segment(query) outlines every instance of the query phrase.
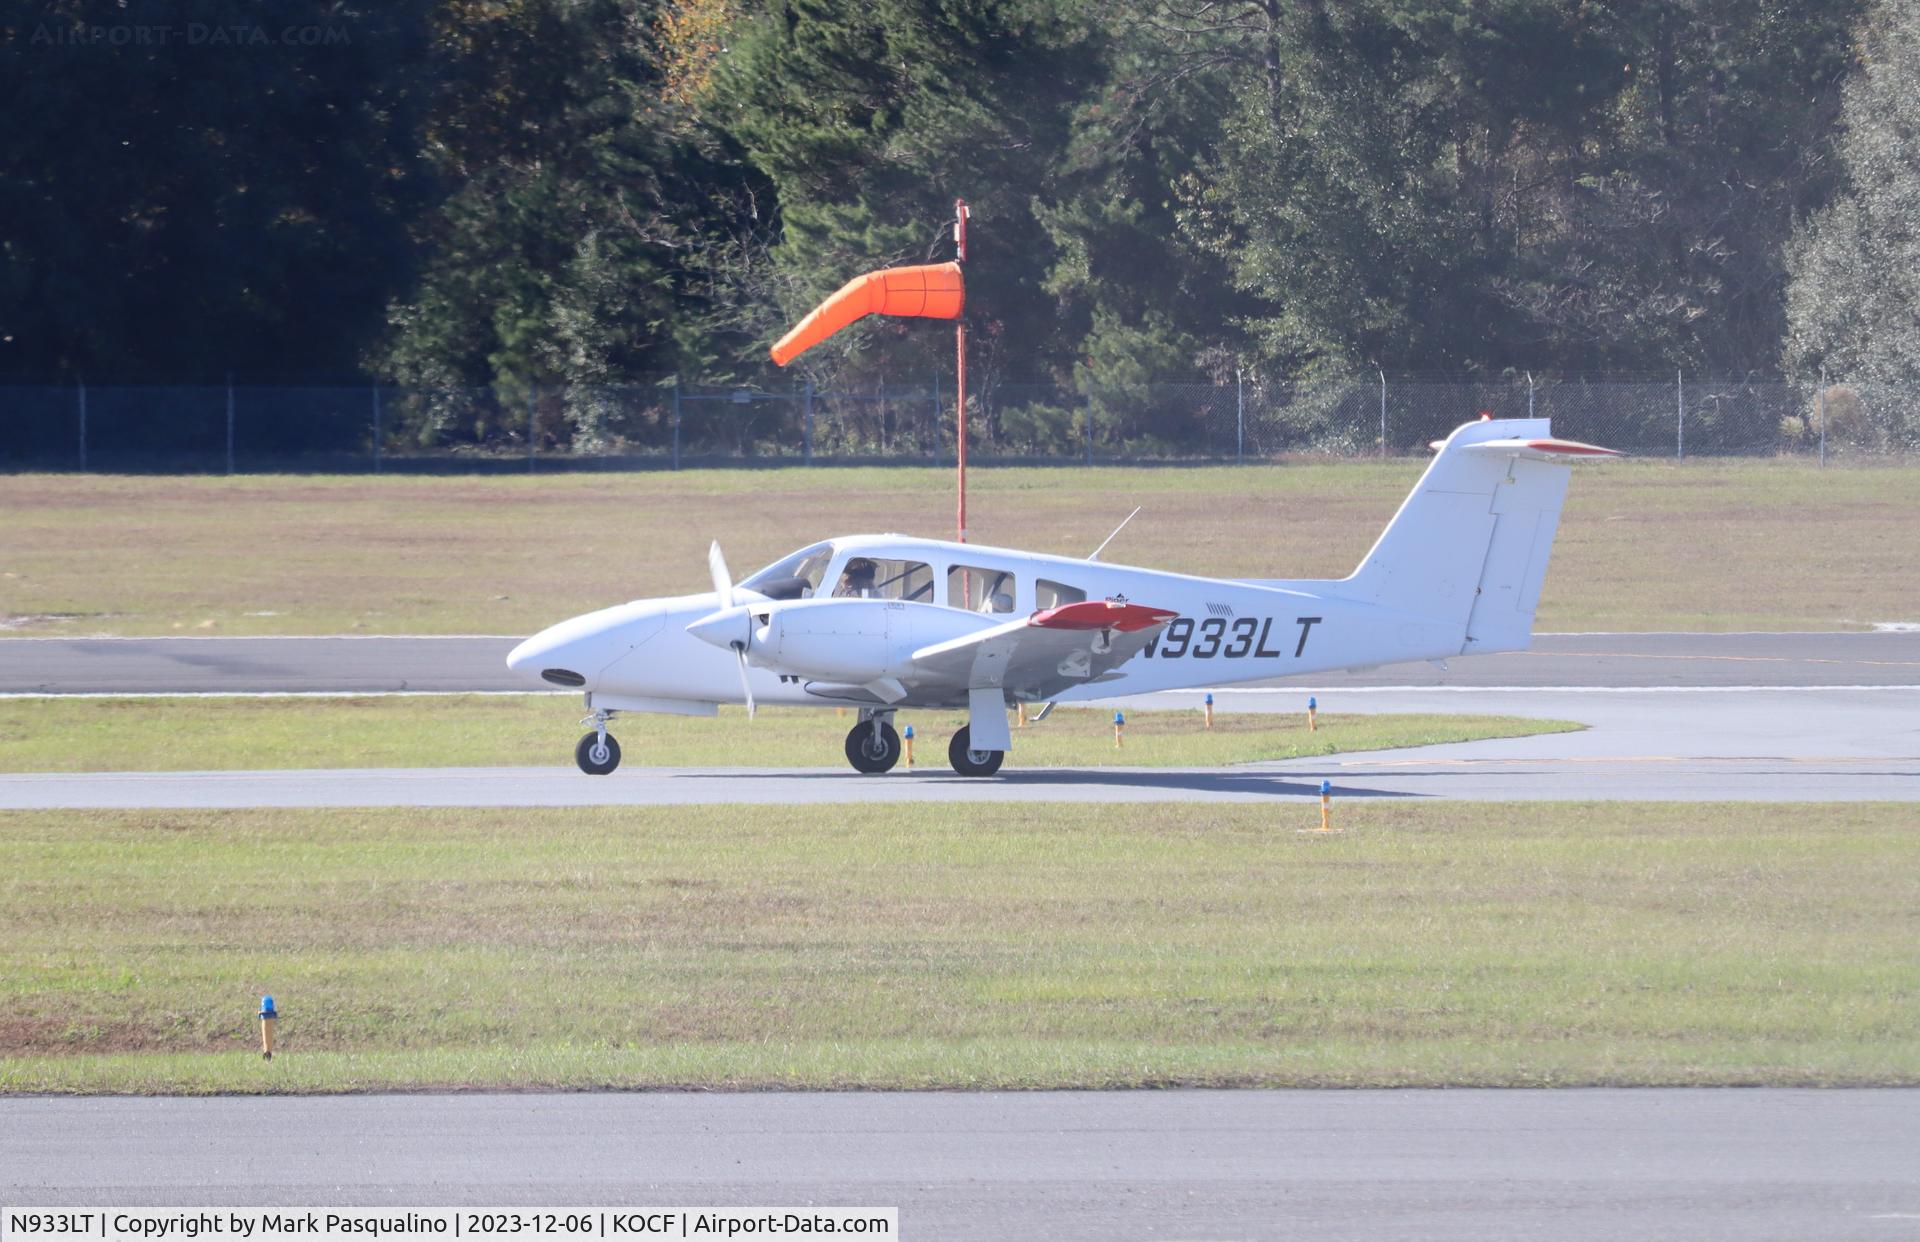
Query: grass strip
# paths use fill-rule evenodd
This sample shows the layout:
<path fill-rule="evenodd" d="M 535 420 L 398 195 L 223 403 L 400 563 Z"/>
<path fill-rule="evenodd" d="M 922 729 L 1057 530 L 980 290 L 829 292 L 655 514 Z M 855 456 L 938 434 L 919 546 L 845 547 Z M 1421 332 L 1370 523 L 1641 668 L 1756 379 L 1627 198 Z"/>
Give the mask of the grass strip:
<path fill-rule="evenodd" d="M 1303 836 L 1315 807 L 1242 805 L 731 807 L 191 812 L 20 812 L 0 814 L 0 1090 L 247 1092 L 429 1087 L 1014 1088 L 1171 1085 L 1920 1084 L 1920 995 L 1912 967 L 1920 930 L 1920 842 L 1909 805 L 1387 803 L 1336 803 L 1340 837 Z M 281 1001 L 280 1056 L 262 1063 L 250 1014 L 263 991 Z"/>
<path fill-rule="evenodd" d="M 731 469 L 507 477 L 339 476 L 137 477 L 49 474 L 8 476 L 0 501 L 0 632 L 28 634 L 530 633 L 561 618 L 631 598 L 707 589 L 706 546 L 717 537 L 741 574 L 816 538 L 878 530 L 950 537 L 952 474 L 944 468 Z M 1913 620 L 1909 550 L 1920 545 L 1920 471 L 1895 465 L 1821 469 L 1800 460 L 1628 461 L 1576 471 L 1539 612 L 1540 630 L 1731 630 L 1864 628 L 1869 622 Z M 1425 466 L 1425 458 L 1384 461 L 1161 468 L 982 468 L 970 475 L 970 535 L 976 542 L 1084 557 L 1134 503 L 1146 507 L 1106 559 L 1197 574 L 1250 577 L 1342 577 L 1355 567 Z"/>

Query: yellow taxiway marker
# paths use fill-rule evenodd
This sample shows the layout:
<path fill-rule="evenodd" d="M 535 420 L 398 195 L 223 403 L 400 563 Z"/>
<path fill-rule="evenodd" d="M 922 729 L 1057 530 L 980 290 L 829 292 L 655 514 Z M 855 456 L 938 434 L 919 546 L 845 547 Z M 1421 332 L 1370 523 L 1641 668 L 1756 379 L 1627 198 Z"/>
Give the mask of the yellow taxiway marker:
<path fill-rule="evenodd" d="M 1340 835 L 1344 830 L 1333 828 L 1330 823 L 1330 781 L 1323 779 L 1320 788 L 1320 824 L 1319 828 L 1296 829 L 1296 834 L 1309 835 Z"/>

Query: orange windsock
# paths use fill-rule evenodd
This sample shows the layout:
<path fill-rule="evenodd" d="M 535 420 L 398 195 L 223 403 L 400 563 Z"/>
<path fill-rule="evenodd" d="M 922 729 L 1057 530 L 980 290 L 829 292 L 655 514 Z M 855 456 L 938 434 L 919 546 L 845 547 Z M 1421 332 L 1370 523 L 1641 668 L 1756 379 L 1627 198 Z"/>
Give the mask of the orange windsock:
<path fill-rule="evenodd" d="M 853 279 L 814 309 L 771 348 L 771 357 L 781 366 L 868 314 L 949 319 L 959 317 L 965 300 L 960 264 L 951 263 L 883 269 Z"/>

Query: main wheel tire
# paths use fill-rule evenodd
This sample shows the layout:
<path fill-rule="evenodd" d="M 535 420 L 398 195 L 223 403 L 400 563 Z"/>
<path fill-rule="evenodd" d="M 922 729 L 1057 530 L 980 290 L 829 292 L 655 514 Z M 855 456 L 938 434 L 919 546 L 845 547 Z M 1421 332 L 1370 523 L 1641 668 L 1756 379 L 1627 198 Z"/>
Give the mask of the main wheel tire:
<path fill-rule="evenodd" d="M 954 734 L 949 746 L 950 763 L 956 773 L 967 776 L 991 776 L 999 770 L 1004 758 L 1004 751 L 983 751 L 970 749 L 970 729 L 964 726 Z"/>
<path fill-rule="evenodd" d="M 901 739 L 890 723 L 880 723 L 878 741 L 874 736 L 874 725 L 869 721 L 858 724 L 848 733 L 845 744 L 845 753 L 850 763 L 857 771 L 867 774 L 879 774 L 887 772 L 895 766 L 902 753 Z"/>
<path fill-rule="evenodd" d="M 621 750 L 615 738 L 610 734 L 605 737 L 604 748 L 600 743 L 600 737 L 597 731 L 583 736 L 576 746 L 575 755 L 576 763 L 583 772 L 590 775 L 605 775 L 615 771 L 621 760 Z"/>

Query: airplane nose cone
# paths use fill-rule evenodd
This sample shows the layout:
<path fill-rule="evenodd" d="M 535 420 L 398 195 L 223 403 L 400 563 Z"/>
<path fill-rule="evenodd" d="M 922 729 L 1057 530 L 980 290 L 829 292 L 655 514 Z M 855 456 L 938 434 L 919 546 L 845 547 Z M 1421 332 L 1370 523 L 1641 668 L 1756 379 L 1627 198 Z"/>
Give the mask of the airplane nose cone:
<path fill-rule="evenodd" d="M 569 635 L 560 632 L 564 627 L 555 626 L 524 640 L 507 654 L 506 663 L 510 671 L 554 685 L 570 688 L 584 686 L 589 670 L 581 667 L 585 653 L 579 650 L 578 642 L 569 642 Z"/>
<path fill-rule="evenodd" d="M 510 670 L 554 687 L 590 689 L 608 666 L 640 646 L 661 627 L 663 616 L 659 609 L 640 605 L 627 605 L 571 618 L 548 628 L 517 645 L 505 658 Z"/>
<path fill-rule="evenodd" d="M 517 644 L 506 656 L 506 664 L 510 671 L 517 672 L 537 671 L 539 658 L 544 646 L 540 636 L 536 635 Z"/>
<path fill-rule="evenodd" d="M 734 642 L 744 642 L 747 638 L 748 619 L 746 607 L 738 606 L 721 610 L 686 625 L 687 633 L 713 646 L 729 650 Z"/>

